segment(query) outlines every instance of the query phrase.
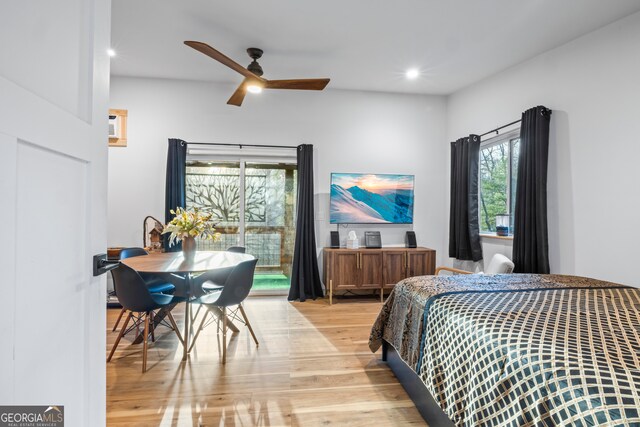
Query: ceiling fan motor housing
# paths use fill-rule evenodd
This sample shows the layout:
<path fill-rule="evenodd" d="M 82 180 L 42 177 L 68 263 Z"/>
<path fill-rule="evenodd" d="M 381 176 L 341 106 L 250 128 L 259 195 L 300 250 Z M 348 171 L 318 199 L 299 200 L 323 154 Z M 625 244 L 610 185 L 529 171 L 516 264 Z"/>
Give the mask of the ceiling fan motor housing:
<path fill-rule="evenodd" d="M 256 48 L 248 48 L 247 51 L 248 55 L 254 60 L 248 65 L 247 69 L 257 76 L 263 76 L 263 69 L 257 61 L 263 54 L 263 50 Z"/>
<path fill-rule="evenodd" d="M 252 59 L 255 60 L 260 59 L 263 54 L 263 50 L 258 48 L 249 48 L 248 47 L 247 52 Z"/>
<path fill-rule="evenodd" d="M 263 74 L 263 70 L 261 66 L 254 60 L 255 61 L 251 62 L 247 68 L 250 71 L 254 74 L 258 76 L 262 76 Z"/>

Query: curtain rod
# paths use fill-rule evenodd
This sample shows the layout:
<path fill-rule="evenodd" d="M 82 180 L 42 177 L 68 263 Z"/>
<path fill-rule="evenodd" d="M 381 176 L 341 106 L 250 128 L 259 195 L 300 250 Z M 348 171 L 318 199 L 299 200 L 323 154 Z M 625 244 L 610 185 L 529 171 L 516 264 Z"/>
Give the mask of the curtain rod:
<path fill-rule="evenodd" d="M 492 133 L 497 132 L 502 129 L 508 127 L 517 123 L 521 122 L 521 119 L 520 119 L 507 124 L 503 125 L 492 130 L 486 132 L 478 136 L 481 138 Z"/>
<path fill-rule="evenodd" d="M 297 146 L 273 145 L 265 145 L 249 144 L 227 143 L 215 143 L 193 142 L 184 142 L 188 145 L 200 145 L 223 146 L 231 146 L 238 147 L 241 149 L 244 147 L 272 148 L 293 149 L 297 149 Z"/>

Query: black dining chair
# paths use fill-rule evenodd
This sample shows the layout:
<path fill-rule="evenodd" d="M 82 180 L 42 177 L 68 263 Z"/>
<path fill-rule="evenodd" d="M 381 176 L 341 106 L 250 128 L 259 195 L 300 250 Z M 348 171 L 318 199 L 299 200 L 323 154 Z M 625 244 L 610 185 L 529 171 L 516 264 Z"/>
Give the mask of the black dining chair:
<path fill-rule="evenodd" d="M 151 293 L 162 293 L 169 294 L 175 292 L 175 285 L 166 281 L 165 277 L 156 273 L 139 273 L 142 278 L 145 282 Z M 132 247 L 123 249 L 120 254 L 120 260 L 138 256 L 150 255 L 145 249 L 137 247 Z"/>
<path fill-rule="evenodd" d="M 207 293 L 217 291 L 223 286 L 220 279 L 220 272 L 207 272 L 195 277 L 192 281 L 194 288 L 199 289 Z M 231 252 L 241 254 L 247 253 L 244 246 L 231 246 L 224 252 Z"/>
<path fill-rule="evenodd" d="M 242 304 L 248 295 L 253 284 L 253 280 L 257 259 L 245 261 L 237 265 L 232 271 L 225 282 L 224 286 L 219 290 L 209 293 L 197 298 L 195 302 L 201 304 L 218 319 L 218 333 L 222 329 L 223 340 L 222 353 L 222 363 L 226 364 L 226 341 L 228 316 L 246 325 L 257 347 L 259 343 L 248 319 Z M 189 351 L 193 348 L 200 333 L 204 329 L 207 318 L 205 314 L 192 341 Z M 222 328 L 219 327 L 220 319 L 222 322 Z M 237 316 L 239 311 L 241 317 Z"/>
<path fill-rule="evenodd" d="M 175 290 L 175 285 L 166 281 L 164 277 L 158 274 L 144 273 L 139 273 L 151 293 L 157 293 L 172 294 Z M 124 248 L 120 253 L 120 260 L 133 257 L 148 255 L 148 253 L 145 249 L 137 247 Z M 113 325 L 112 331 L 116 330 L 126 310 L 123 308 L 120 312 L 115 324 Z M 116 295 L 117 297 L 117 290 Z"/>
<path fill-rule="evenodd" d="M 232 246 L 226 249 L 227 252 L 242 253 L 246 253 L 246 248 L 241 246 Z"/>
<path fill-rule="evenodd" d="M 221 273 L 218 271 L 214 271 L 210 272 L 205 272 L 197 276 L 192 279 L 193 288 L 199 291 L 198 296 L 202 293 L 209 293 L 220 290 L 223 286 L 221 277 Z M 225 250 L 226 252 L 239 253 L 246 253 L 246 248 L 242 246 L 231 246 Z M 192 322 L 195 322 L 201 310 L 199 305 L 198 308 L 193 315 Z"/>
<path fill-rule="evenodd" d="M 115 288 L 118 298 L 124 309 L 129 312 L 117 338 L 107 359 L 109 363 L 117 347 L 128 326 L 129 321 L 137 314 L 136 321 L 144 321 L 143 352 L 143 357 L 142 372 L 145 373 L 146 369 L 148 339 L 150 328 L 149 321 L 153 322 L 155 315 L 155 311 L 173 304 L 186 301 L 186 298 L 159 293 L 151 293 L 147 285 L 139 274 L 135 270 L 121 263 L 118 267 L 112 270 Z M 184 343 L 174 319 L 170 311 L 166 311 L 166 315 L 171 323 L 171 328 L 176 334 L 181 343 Z M 155 338 L 153 330 L 155 326 L 152 324 L 152 337 Z"/>

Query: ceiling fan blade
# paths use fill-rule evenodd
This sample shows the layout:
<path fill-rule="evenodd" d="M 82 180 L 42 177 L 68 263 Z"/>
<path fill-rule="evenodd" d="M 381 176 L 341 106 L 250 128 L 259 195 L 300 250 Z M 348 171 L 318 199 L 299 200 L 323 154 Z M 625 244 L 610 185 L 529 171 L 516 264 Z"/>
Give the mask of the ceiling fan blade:
<path fill-rule="evenodd" d="M 245 97 L 247 92 L 246 85 L 248 79 L 245 79 L 238 87 L 236 90 L 227 102 L 227 104 L 236 106 L 240 107 Z"/>
<path fill-rule="evenodd" d="M 184 44 L 214 59 L 246 77 L 265 81 L 262 78 L 254 74 L 246 68 L 242 66 L 217 50 L 205 43 L 194 41 L 184 41 Z"/>
<path fill-rule="evenodd" d="M 330 80 L 328 77 L 324 79 L 302 79 L 280 80 L 266 80 L 265 85 L 265 89 L 282 89 L 305 90 L 322 90 L 326 87 Z"/>

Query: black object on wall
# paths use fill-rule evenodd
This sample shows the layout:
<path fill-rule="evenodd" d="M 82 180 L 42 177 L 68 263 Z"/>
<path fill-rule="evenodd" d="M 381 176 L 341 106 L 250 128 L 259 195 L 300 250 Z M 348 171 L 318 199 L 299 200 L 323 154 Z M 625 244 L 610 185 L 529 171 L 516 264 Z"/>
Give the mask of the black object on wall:
<path fill-rule="evenodd" d="M 406 233 L 405 240 L 405 244 L 407 248 L 416 248 L 417 246 L 417 242 L 416 235 L 414 231 L 407 231 Z"/>
<path fill-rule="evenodd" d="M 290 289 L 288 299 L 293 300 L 298 299 L 302 302 L 309 298 L 324 297 L 319 274 L 316 249 L 315 229 L 314 206 L 313 159 L 313 145 L 303 144 L 298 147 L 297 156 L 298 177 L 297 194 L 298 199 L 297 210 L 296 235 Z"/>
<path fill-rule="evenodd" d="M 548 274 L 550 270 L 548 255 L 547 196 L 547 179 L 550 121 L 552 111 L 543 106 L 537 106 L 522 113 L 520 137 L 520 146 L 514 219 L 513 261 L 515 265 L 514 272 L 519 273 L 531 273 Z"/>
<path fill-rule="evenodd" d="M 168 139 L 168 146 L 167 164 L 166 175 L 165 210 L 165 224 L 171 221 L 173 217 L 169 210 L 174 210 L 178 207 L 185 208 L 186 200 L 185 180 L 186 178 L 186 157 L 187 145 L 183 140 L 177 139 Z M 181 241 L 169 248 L 169 238 L 166 234 L 163 243 L 166 252 L 173 252 L 180 251 L 182 247 Z"/>
<path fill-rule="evenodd" d="M 340 246 L 340 241 L 339 232 L 337 231 L 331 231 L 330 234 L 330 247 L 333 248 L 339 248 Z"/>
<path fill-rule="evenodd" d="M 451 142 L 451 172 L 450 207 L 449 256 L 461 260 L 469 260 L 478 261 L 482 259 L 482 248 L 479 233 L 478 200 L 478 174 L 480 138 L 477 134 Z"/>

